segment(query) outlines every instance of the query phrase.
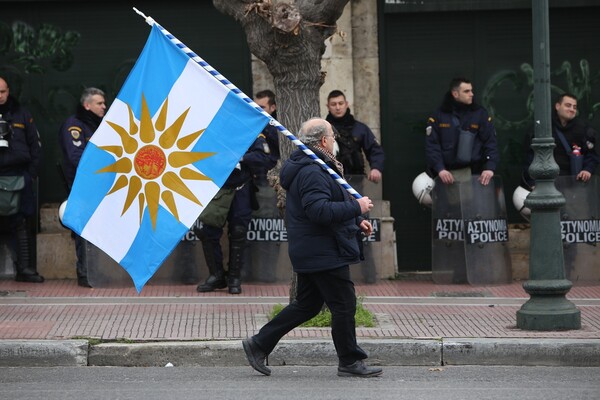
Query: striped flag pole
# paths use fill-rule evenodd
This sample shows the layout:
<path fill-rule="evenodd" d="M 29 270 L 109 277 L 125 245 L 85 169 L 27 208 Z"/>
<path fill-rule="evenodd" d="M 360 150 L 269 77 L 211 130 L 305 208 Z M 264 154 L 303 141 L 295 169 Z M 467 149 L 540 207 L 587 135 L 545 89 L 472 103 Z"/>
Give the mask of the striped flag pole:
<path fill-rule="evenodd" d="M 223 76 L 205 61 L 174 36 L 155 21 L 152 17 L 146 16 L 136 8 L 132 7 L 134 11 L 145 19 L 150 26 L 156 25 L 164 35 L 194 61 L 208 72 L 231 91 L 264 115 L 270 119 L 269 124 L 274 126 L 306 154 L 331 175 L 333 179 L 348 191 L 354 198 L 358 199 L 363 197 L 312 151 L 275 119 L 270 115 L 232 83 Z"/>

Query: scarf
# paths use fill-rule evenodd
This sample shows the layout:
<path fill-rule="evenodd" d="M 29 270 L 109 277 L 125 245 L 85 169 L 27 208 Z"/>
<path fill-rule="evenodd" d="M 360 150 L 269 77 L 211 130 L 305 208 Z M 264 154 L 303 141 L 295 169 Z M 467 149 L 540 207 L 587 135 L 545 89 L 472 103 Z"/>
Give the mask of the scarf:
<path fill-rule="evenodd" d="M 338 161 L 334 155 L 326 149 L 317 144 L 315 147 L 318 151 L 324 155 L 326 159 L 323 161 L 333 163 L 340 175 L 343 179 L 344 169 L 342 163 Z"/>
<path fill-rule="evenodd" d="M 351 133 L 356 121 L 350 111 L 350 107 L 346 111 L 345 115 L 340 118 L 335 118 L 330 112 L 325 119 L 337 128 L 337 129 L 341 129 L 345 130 L 349 133 Z"/>

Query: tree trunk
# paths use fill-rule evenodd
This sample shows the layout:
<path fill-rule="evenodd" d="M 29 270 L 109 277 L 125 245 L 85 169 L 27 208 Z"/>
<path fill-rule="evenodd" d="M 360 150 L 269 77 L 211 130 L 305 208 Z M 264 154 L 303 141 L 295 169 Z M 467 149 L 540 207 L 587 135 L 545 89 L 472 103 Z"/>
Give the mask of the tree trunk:
<path fill-rule="evenodd" d="M 245 31 L 250 51 L 258 58 L 264 62 L 273 77 L 277 101 L 279 122 L 293 133 L 297 132 L 302 122 L 312 117 L 320 117 L 319 98 L 319 90 L 325 78 L 321 70 L 321 61 L 325 48 L 325 40 L 335 33 L 337 29 L 336 22 L 349 0 L 297 0 L 289 4 L 282 1 L 272 0 L 213 0 L 214 6 L 223 13 L 231 16 L 239 22 Z M 281 140 L 282 160 L 286 160 L 295 147 L 289 140 Z"/>

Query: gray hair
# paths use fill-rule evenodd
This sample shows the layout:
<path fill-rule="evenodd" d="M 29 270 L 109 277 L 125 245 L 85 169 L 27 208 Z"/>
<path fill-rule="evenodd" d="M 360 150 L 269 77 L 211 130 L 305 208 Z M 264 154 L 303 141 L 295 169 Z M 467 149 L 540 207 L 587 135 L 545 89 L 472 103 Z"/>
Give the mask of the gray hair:
<path fill-rule="evenodd" d="M 105 97 L 105 93 L 100 89 L 94 87 L 90 87 L 83 90 L 80 100 L 81 105 L 85 104 L 85 103 L 90 101 L 91 97 L 95 95 L 99 95 L 103 97 Z"/>
<path fill-rule="evenodd" d="M 314 117 L 302 123 L 299 133 L 299 140 L 303 142 L 306 145 L 313 145 L 319 142 L 324 135 L 325 137 L 328 132 L 328 122 L 319 117 Z"/>

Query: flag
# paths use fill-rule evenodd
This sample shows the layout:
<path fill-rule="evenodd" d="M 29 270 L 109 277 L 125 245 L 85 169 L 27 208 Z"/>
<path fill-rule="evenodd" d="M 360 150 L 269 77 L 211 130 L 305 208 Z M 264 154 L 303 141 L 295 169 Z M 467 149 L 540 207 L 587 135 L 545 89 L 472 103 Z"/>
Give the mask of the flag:
<path fill-rule="evenodd" d="M 223 184 L 242 156 L 270 119 L 231 91 L 174 44 L 154 25 L 140 56 L 102 122 L 86 147 L 81 159 L 63 217 L 64 224 L 109 255 L 127 271 L 139 292 L 173 250 Z"/>

